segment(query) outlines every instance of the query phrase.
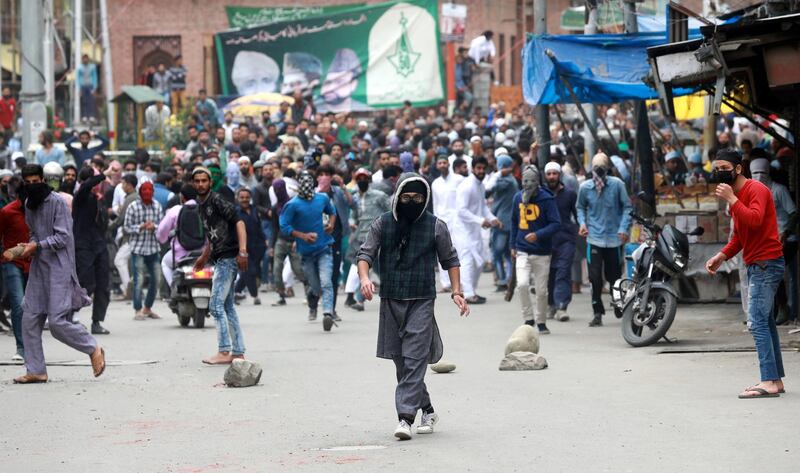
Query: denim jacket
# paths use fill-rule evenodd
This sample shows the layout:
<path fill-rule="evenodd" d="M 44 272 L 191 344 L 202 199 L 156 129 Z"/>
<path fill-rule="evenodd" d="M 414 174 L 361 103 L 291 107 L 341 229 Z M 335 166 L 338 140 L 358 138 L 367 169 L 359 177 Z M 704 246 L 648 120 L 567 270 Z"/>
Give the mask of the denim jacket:
<path fill-rule="evenodd" d="M 598 193 L 594 182 L 591 178 L 581 184 L 578 195 L 577 206 L 578 224 L 587 226 L 589 233 L 587 240 L 589 244 L 606 248 L 619 247 L 623 243 L 619 240 L 618 233 L 629 234 L 632 206 L 623 181 L 613 176 L 608 176 L 602 192 Z"/>

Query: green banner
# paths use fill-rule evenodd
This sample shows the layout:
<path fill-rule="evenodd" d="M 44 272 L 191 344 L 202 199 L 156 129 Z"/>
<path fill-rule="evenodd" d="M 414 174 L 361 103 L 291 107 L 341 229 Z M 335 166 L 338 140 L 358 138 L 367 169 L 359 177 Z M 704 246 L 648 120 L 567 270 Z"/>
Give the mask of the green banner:
<path fill-rule="evenodd" d="M 444 74 L 439 42 L 437 0 L 409 0 L 405 2 L 391 2 L 366 6 L 325 16 L 285 22 L 220 33 L 215 36 L 223 93 L 227 95 L 247 95 L 277 92 L 291 96 L 298 89 L 313 97 L 318 110 L 322 112 L 358 111 L 399 107 L 406 99 L 416 106 L 433 105 L 444 99 Z"/>
<path fill-rule="evenodd" d="M 230 27 L 235 28 L 245 28 L 286 21 L 292 21 L 301 20 L 317 16 L 325 16 L 363 6 L 363 3 L 341 5 L 296 7 L 290 6 L 266 7 L 243 7 L 229 6 L 225 7 Z"/>

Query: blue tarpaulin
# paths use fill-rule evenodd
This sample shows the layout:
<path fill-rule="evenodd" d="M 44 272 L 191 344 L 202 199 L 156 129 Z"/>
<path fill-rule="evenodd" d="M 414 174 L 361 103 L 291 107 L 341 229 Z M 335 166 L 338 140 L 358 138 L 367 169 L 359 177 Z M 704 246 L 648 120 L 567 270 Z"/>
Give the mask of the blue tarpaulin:
<path fill-rule="evenodd" d="M 614 103 L 626 100 L 638 100 L 658 98 L 657 91 L 642 82 L 650 70 L 646 48 L 667 43 L 663 32 L 651 33 L 580 35 L 548 35 L 532 36 L 523 50 L 523 92 L 525 101 L 531 105 L 565 103 L 574 103 L 569 93 L 558 76 L 553 62 L 544 52 L 549 49 L 555 53 L 559 74 L 568 79 L 579 101 L 583 103 Z M 693 92 L 675 89 L 675 96 Z"/>

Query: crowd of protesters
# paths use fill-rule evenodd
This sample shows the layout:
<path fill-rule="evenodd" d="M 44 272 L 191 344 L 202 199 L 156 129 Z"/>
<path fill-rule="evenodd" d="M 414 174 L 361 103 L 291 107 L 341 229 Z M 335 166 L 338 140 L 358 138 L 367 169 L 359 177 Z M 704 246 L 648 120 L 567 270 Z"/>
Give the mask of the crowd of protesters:
<path fill-rule="evenodd" d="M 468 90 L 469 66 L 458 74 L 463 88 L 456 111 L 449 116 L 445 106 L 419 109 L 407 102 L 401 109 L 364 114 L 316 113 L 310 101 L 284 102 L 277 111 L 241 119 L 221 112 L 204 91 L 190 112 L 187 142 L 163 157 L 138 148 L 130 158 L 115 160 L 103 154 L 109 141 L 88 131 L 74 132 L 58 147 L 50 131 L 40 134 L 40 148 L 30 159 L 6 152 L 6 137 L 0 143 L 0 237 L 6 250 L 29 239 L 22 205 L 11 205 L 26 197 L 21 177 L 27 166 L 39 166 L 44 180 L 72 211 L 76 275 L 81 287 L 93 298 L 91 333 L 108 335 L 105 318 L 110 299 L 132 300 L 135 320 L 160 319 L 153 306 L 158 297 L 170 298 L 174 261 L 189 253 L 173 239 L 182 206 L 200 206 L 209 242 L 199 260 L 216 264 L 215 287 L 210 309 L 218 324 L 219 352 L 205 362 L 222 364 L 245 354 L 242 333 L 234 305 L 249 302 L 260 306 L 262 294 L 272 293 L 271 306 L 285 306 L 287 298 L 305 297 L 310 321 L 317 321 L 320 305 L 323 328 L 328 332 L 342 320 L 341 309 L 365 310 L 355 258 L 375 219 L 392 208 L 390 200 L 403 173 L 419 173 L 431 186 L 428 210 L 451 228 L 461 267 L 461 283 L 467 304 L 482 304 L 488 297 L 478 294 L 480 276 L 491 271 L 498 294 L 515 284 L 523 321 L 547 335 L 549 318 L 566 323 L 573 294 L 582 290 L 585 272 L 591 287 L 590 326 L 602 326 L 604 312 L 603 289 L 623 274 L 623 246 L 629 240 L 632 186 L 638 179 L 629 151 L 633 146 L 633 117 L 625 107 L 601 107 L 601 112 L 618 143 L 600 143 L 600 151 L 585 162 L 581 121 L 554 121 L 547 144 L 534 140 L 535 123 L 526 106 L 510 109 L 500 101 L 484 112 L 474 107 Z M 766 135 L 731 118 L 719 121 L 717 149 L 739 148 L 745 163 L 744 170 L 773 189 L 787 269 L 778 324 L 797 321 L 796 210 L 785 188 L 791 151 Z M 667 141 L 657 155 L 658 188 L 692 185 L 708 179 L 715 150 L 705 157 L 696 152 L 685 160 Z M 14 329 L 17 343 L 15 358 L 24 359 L 25 349 L 19 326 L 29 260 L 3 261 L 4 306 L 12 318 L 1 322 Z M 447 271 L 439 269 L 440 292 L 452 290 Z M 463 50 L 459 64 L 471 64 L 469 51 Z M 172 89 L 172 100 L 185 101 L 179 90 Z M 545 147 L 545 162 L 536 158 Z"/>

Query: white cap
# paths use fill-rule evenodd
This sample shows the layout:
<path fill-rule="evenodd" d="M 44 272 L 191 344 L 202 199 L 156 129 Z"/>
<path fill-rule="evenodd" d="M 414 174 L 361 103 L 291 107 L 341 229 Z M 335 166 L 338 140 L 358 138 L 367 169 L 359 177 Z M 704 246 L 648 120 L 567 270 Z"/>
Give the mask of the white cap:
<path fill-rule="evenodd" d="M 249 157 L 247 156 L 240 156 L 238 159 L 238 163 L 240 164 L 243 162 L 251 163 L 251 161 Z"/>
<path fill-rule="evenodd" d="M 498 132 L 495 136 L 495 142 L 498 143 L 503 143 L 506 139 L 506 137 L 504 133 L 502 132 Z"/>
<path fill-rule="evenodd" d="M 555 171 L 559 173 L 559 174 L 563 172 L 560 165 L 556 162 L 551 161 L 547 163 L 545 167 L 544 172 L 547 173 L 551 171 Z"/>
<path fill-rule="evenodd" d="M 477 135 L 473 135 L 469 140 L 470 143 L 482 142 L 482 141 L 481 137 Z"/>
<path fill-rule="evenodd" d="M 368 125 L 366 121 L 363 120 L 358 123 L 359 128 L 360 127 L 367 127 Z"/>
<path fill-rule="evenodd" d="M 494 150 L 494 157 L 496 158 L 502 155 L 507 155 L 509 154 L 508 150 L 504 147 L 498 147 L 498 148 Z"/>

